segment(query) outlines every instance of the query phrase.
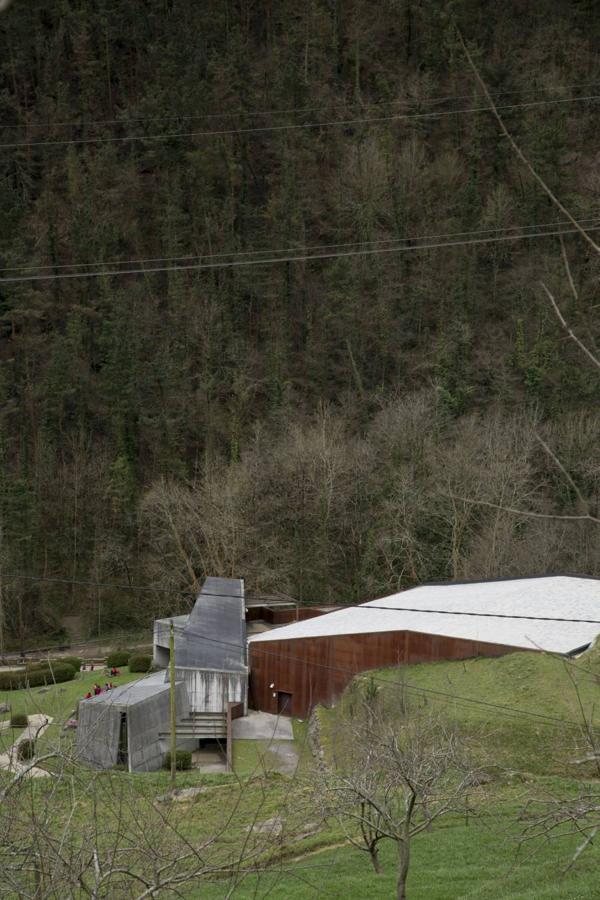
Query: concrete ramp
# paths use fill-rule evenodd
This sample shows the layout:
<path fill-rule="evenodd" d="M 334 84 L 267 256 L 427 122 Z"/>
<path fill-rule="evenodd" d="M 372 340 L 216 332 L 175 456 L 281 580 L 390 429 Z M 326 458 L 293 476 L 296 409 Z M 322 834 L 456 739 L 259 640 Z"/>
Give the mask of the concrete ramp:
<path fill-rule="evenodd" d="M 234 739 L 270 741 L 275 740 L 285 740 L 294 741 L 292 723 L 289 718 L 263 712 L 249 711 L 247 716 L 236 719 L 232 723 Z"/>

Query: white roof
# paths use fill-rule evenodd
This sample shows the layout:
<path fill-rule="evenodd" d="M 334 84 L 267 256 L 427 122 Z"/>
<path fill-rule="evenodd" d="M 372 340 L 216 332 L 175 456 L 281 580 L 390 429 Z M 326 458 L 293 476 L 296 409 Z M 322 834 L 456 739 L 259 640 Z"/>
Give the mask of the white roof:
<path fill-rule="evenodd" d="M 351 607 L 251 636 L 249 640 L 255 642 L 392 631 L 409 631 L 567 654 L 592 643 L 600 631 L 600 579 L 565 576 L 539 577 L 472 583 L 462 583 L 421 586 L 355 607 Z M 591 619 L 595 622 L 563 622 L 556 619 Z M 524 617 L 543 618 L 537 621 Z"/>

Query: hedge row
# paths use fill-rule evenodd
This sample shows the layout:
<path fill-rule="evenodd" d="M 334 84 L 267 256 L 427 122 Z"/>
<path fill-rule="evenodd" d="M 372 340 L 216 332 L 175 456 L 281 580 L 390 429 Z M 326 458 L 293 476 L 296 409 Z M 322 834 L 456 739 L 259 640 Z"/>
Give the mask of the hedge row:
<path fill-rule="evenodd" d="M 32 667 L 23 671 L 6 671 L 0 672 L 0 690 L 16 690 L 29 687 L 31 688 L 49 684 L 66 682 L 72 680 L 76 673 L 73 666 L 61 662 L 56 664 Z"/>
<path fill-rule="evenodd" d="M 143 673 L 149 672 L 152 666 L 152 659 L 150 656 L 142 654 L 138 654 L 129 656 L 129 669 L 132 673 L 136 672 Z"/>
<path fill-rule="evenodd" d="M 77 673 L 79 672 L 83 663 L 82 657 L 74 656 L 65 656 L 57 659 L 53 661 L 53 665 L 60 663 L 69 665 L 73 667 Z"/>
<path fill-rule="evenodd" d="M 54 668 L 54 667 L 62 665 L 69 665 L 73 667 L 76 672 L 80 670 L 82 663 L 82 658 L 75 656 L 66 656 L 55 658 L 50 660 L 46 658 L 38 660 L 28 661 L 25 662 L 25 667 L 28 672 L 36 671 L 42 669 L 48 669 L 50 665 Z"/>
<path fill-rule="evenodd" d="M 106 665 L 108 668 L 117 667 L 115 668 L 127 666 L 131 655 L 131 650 L 115 650 L 107 656 Z"/>

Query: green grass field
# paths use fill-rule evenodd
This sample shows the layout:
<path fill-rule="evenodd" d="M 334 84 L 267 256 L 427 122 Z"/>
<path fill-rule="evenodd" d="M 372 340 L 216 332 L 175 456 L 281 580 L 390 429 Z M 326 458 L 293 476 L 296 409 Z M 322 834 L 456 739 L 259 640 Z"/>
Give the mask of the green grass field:
<path fill-rule="evenodd" d="M 42 713 L 55 717 L 63 723 L 73 710 L 78 700 L 84 697 L 87 692 L 91 690 L 96 682 L 102 685 L 107 681 L 111 681 L 117 686 L 140 678 L 139 673 L 129 673 L 128 667 L 120 668 L 121 675 L 112 679 L 106 672 L 105 668 L 98 668 L 92 672 L 87 671 L 76 674 L 74 680 L 54 685 L 50 685 L 46 688 L 37 687 L 30 690 L 4 691 L 0 693 L 0 701 L 9 704 L 13 713 L 18 713 L 22 712 L 27 714 Z M 2 718 L 7 718 L 10 714 L 5 714 Z"/>
<path fill-rule="evenodd" d="M 598 851 L 583 858 L 575 869 L 564 876 L 563 872 L 573 841 L 559 846 L 547 845 L 530 858 L 519 861 L 516 852 L 517 832 L 505 823 L 472 822 L 468 827 L 458 822 L 451 822 L 414 841 L 407 896 L 413 900 L 499 900 L 506 897 L 515 900 L 591 900 L 598 897 Z M 387 844 L 382 851 L 383 875 L 374 875 L 366 854 L 348 846 L 311 854 L 292 863 L 283 862 L 270 873 L 249 879 L 238 887 L 234 895 L 241 898 L 260 897 L 297 900 L 310 897 L 345 898 L 349 900 L 365 900 L 369 898 L 391 898 L 395 896 L 395 855 L 393 845 Z M 189 897 L 225 898 L 225 890 L 214 887 L 190 892 Z"/>
<path fill-rule="evenodd" d="M 77 673 L 73 681 L 28 689 L 12 691 L 1 691 L 0 702 L 10 705 L 11 712 L 0 715 L 0 721 L 10 719 L 11 714 L 22 713 L 29 715 L 39 713 L 51 716 L 54 721 L 40 740 L 40 751 L 61 736 L 62 741 L 72 739 L 74 732 L 61 734 L 63 726 L 75 709 L 77 702 L 93 689 L 93 685 L 97 682 L 103 685 L 107 681 L 112 680 L 115 686 L 139 679 L 139 674 L 131 674 L 126 667 L 120 669 L 121 675 L 111 679 L 104 668 Z M 14 741 L 21 729 L 9 729 L 0 732 L 0 752 L 4 752 Z"/>

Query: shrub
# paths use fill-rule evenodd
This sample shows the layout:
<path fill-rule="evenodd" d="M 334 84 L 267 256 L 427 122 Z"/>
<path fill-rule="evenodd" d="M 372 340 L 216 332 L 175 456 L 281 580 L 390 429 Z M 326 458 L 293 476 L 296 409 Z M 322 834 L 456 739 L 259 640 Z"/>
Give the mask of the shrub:
<path fill-rule="evenodd" d="M 129 656 L 129 668 L 130 672 L 146 672 L 150 671 L 152 664 L 152 658 L 147 655 L 140 654 L 136 655 Z"/>
<path fill-rule="evenodd" d="M 28 716 L 23 713 L 14 713 L 10 719 L 10 728 L 22 728 L 27 727 L 28 723 Z"/>
<path fill-rule="evenodd" d="M 21 688 L 25 685 L 27 678 L 27 672 L 23 670 L 19 671 L 6 671 L 0 672 L 0 690 L 12 690 Z"/>
<path fill-rule="evenodd" d="M 72 680 L 75 676 L 75 670 L 72 665 L 60 662 L 49 664 L 46 668 L 35 673 L 36 684 L 33 684 L 31 674 L 28 677 L 30 686 L 32 687 L 41 685 L 66 682 Z"/>
<path fill-rule="evenodd" d="M 73 666 L 62 663 L 58 663 L 50 665 L 36 666 L 25 670 L 0 672 L 0 690 L 14 690 L 68 681 L 73 679 L 75 675 L 75 670 Z"/>
<path fill-rule="evenodd" d="M 0 671 L 0 690 L 12 690 L 22 686 L 26 675 L 25 671 Z"/>
<path fill-rule="evenodd" d="M 38 670 L 43 668 L 47 668 L 48 663 L 47 659 L 38 659 L 40 660 L 25 661 L 25 667 L 28 672 Z"/>
<path fill-rule="evenodd" d="M 83 662 L 81 658 L 76 656 L 66 656 L 53 660 L 53 665 L 60 664 L 66 664 L 72 666 L 76 673 L 80 671 L 82 663 Z"/>
<path fill-rule="evenodd" d="M 17 758 L 24 761 L 33 759 L 35 756 L 35 741 L 32 739 L 26 739 L 17 744 Z"/>
<path fill-rule="evenodd" d="M 192 755 L 191 751 L 176 750 L 176 770 L 186 770 L 191 769 Z M 171 753 L 167 752 L 165 756 L 164 767 L 165 769 L 170 770 L 171 766 Z"/>
<path fill-rule="evenodd" d="M 107 668 L 127 666 L 132 652 L 128 650 L 116 650 L 109 654 L 106 661 Z"/>

